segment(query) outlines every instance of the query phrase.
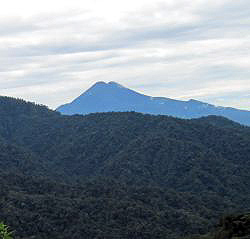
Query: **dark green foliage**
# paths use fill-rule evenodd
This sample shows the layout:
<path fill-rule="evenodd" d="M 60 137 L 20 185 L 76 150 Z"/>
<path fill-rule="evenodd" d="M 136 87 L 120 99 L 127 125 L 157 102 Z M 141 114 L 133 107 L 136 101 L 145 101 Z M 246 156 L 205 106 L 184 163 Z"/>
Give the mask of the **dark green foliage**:
<path fill-rule="evenodd" d="M 211 231 L 211 232 L 201 236 L 197 235 L 197 236 L 188 237 L 187 239 L 249 239 L 250 237 L 250 213 L 240 213 L 242 214 L 227 215 L 222 217 L 219 222 L 216 229 Z"/>
<path fill-rule="evenodd" d="M 9 230 L 8 225 L 7 227 L 4 223 L 0 223 L 0 239 L 12 239 L 11 234 L 12 234 Z"/>
<path fill-rule="evenodd" d="M 233 215 L 229 215 L 222 218 L 215 233 L 213 238 L 216 239 L 220 239 L 243 238 L 245 239 L 250 238 L 250 213 L 244 213 L 246 214 Z"/>
<path fill-rule="evenodd" d="M 0 195 L 0 218 L 8 223 L 15 231 L 15 238 L 51 238 L 55 239 L 78 238 L 104 239 L 119 238 L 160 238 L 175 238 L 196 233 L 206 233 L 213 225 L 219 216 L 225 213 L 250 207 L 250 129 L 221 117 L 212 116 L 194 120 L 183 120 L 171 117 L 145 115 L 133 112 L 92 114 L 85 116 L 63 116 L 44 107 L 5 97 L 0 97 L 0 178 L 1 182 Z"/>
<path fill-rule="evenodd" d="M 15 191 L 9 191 L 3 203 L 7 206 L 1 209 L 1 217 L 8 221 L 12 227 L 16 229 L 16 238 L 28 238 L 34 236 L 37 238 L 86 238 L 136 238 L 136 234 L 142 238 L 158 238 L 173 237 L 180 235 L 190 234 L 194 231 L 199 232 L 205 232 L 208 221 L 203 217 L 204 209 L 197 210 L 193 204 L 206 203 L 207 198 L 198 200 L 190 194 L 186 193 L 178 193 L 157 188 L 147 187 L 132 187 L 112 181 L 94 181 L 80 186 L 70 187 L 69 186 L 32 178 L 19 176 L 5 182 L 9 188 L 15 188 Z"/>

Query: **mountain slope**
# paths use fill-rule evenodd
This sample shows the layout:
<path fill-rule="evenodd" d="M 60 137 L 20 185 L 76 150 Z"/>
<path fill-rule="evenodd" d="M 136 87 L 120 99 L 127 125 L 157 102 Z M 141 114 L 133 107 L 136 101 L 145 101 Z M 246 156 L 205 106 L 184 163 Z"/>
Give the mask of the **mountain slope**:
<path fill-rule="evenodd" d="M 250 125 L 250 112 L 227 107 L 217 107 L 213 105 L 194 100 L 185 101 L 181 101 L 160 97 L 152 97 L 141 94 L 120 85 L 114 82 L 104 83 L 106 82 L 98 82 L 68 105 L 63 105 L 57 108 L 57 111 L 67 115 L 80 114 L 86 114 L 100 112 L 110 112 L 112 111 L 117 112 L 132 111 L 153 114 L 169 115 L 182 118 L 198 118 L 203 116 L 214 115 L 223 116 L 245 125 Z"/>
<path fill-rule="evenodd" d="M 85 116 L 62 116 L 41 106 L 32 105 L 36 110 L 31 114 L 26 104 L 18 106 L 16 110 L 12 107 L 3 112 L 0 121 L 0 136 L 8 143 L 17 145 L 38 158 L 44 163 L 52 176 L 56 177 L 56 172 L 69 179 L 102 176 L 107 175 L 127 181 L 133 178 L 135 182 L 148 182 L 172 187 L 176 189 L 184 187 L 184 176 L 191 177 L 198 177 L 198 173 L 202 174 L 217 168 L 223 172 L 217 173 L 211 171 L 214 185 L 218 185 L 215 180 L 221 181 L 220 175 L 226 175 L 230 180 L 232 174 L 237 175 L 229 170 L 238 168 L 239 173 L 246 174 L 245 170 L 250 166 L 249 158 L 250 148 L 250 129 L 223 118 L 215 116 L 191 120 L 183 120 L 171 117 L 146 115 L 138 113 L 112 113 L 92 114 Z M 178 187 L 178 175 L 181 171 L 183 176 Z M 202 185 L 206 191 L 208 182 L 204 181 Z M 192 191 L 192 179 L 187 180 Z M 243 180 L 248 175 L 241 175 Z M 224 169 L 223 164 L 229 167 Z M 176 183 L 171 186 L 171 182 Z M 27 114 L 23 113 L 26 109 Z M 193 170 L 196 174 L 192 175 Z"/>
<path fill-rule="evenodd" d="M 86 115 L 64 116 L 45 107 L 6 97 L 0 97 L 0 178 L 3 185 L 0 190 L 0 218 L 13 228 L 21 238 L 102 238 L 177 238 L 183 235 L 208 231 L 220 215 L 228 211 L 250 208 L 250 157 L 250 128 L 242 126 L 223 117 L 211 116 L 198 119 L 187 120 L 166 116 L 156 116 L 130 112 L 99 113 Z"/>

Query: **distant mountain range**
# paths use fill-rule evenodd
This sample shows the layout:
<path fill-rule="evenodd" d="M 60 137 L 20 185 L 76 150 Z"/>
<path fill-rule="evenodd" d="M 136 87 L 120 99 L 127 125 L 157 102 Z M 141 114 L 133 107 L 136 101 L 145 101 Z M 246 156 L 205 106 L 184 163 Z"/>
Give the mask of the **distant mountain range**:
<path fill-rule="evenodd" d="M 68 115 L 81 114 L 85 115 L 90 113 L 103 112 L 121 112 L 132 111 L 157 115 L 168 115 L 176 117 L 189 119 L 192 118 L 197 118 L 210 115 L 214 115 L 226 117 L 232 120 L 245 125 L 250 125 L 250 111 L 235 109 L 234 108 L 217 106 L 195 100 L 183 101 L 160 97 L 153 97 L 141 94 L 125 87 L 115 82 L 111 82 L 107 83 L 103 82 L 97 82 L 85 92 L 70 103 L 58 107 L 57 110 L 63 114 Z"/>

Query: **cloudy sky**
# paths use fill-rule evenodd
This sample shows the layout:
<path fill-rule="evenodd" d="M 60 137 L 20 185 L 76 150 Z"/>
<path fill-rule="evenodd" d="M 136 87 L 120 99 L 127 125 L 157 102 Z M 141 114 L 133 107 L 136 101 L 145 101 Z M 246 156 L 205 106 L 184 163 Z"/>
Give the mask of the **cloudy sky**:
<path fill-rule="evenodd" d="M 250 110 L 250 13 L 249 0 L 167 0 L 163 1 L 153 0 L 54 0 L 33 1 L 27 0 L 8 0 L 0 4 L 0 95 L 12 96 L 47 105 L 53 109 L 62 104 L 71 101 L 97 81 L 115 81 L 127 87 L 148 95 L 161 96 L 183 100 L 195 99 L 218 105 L 235 107 Z"/>

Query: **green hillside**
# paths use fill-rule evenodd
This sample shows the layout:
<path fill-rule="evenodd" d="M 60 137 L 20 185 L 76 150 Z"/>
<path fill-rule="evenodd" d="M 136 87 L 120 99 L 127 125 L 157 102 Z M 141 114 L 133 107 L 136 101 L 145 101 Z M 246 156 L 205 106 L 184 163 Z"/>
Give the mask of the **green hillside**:
<path fill-rule="evenodd" d="M 133 112 L 92 114 L 85 116 L 62 116 L 46 107 L 7 97 L 0 97 L 0 176 L 2 184 L 0 195 L 0 219 L 14 229 L 16 239 L 42 238 L 94 238 L 98 239 L 121 238 L 179 238 L 183 236 L 208 232 L 215 224 L 219 216 L 231 212 L 245 210 L 250 207 L 250 128 L 242 126 L 222 117 L 211 116 L 193 120 L 184 120 L 171 117 L 146 115 Z"/>

